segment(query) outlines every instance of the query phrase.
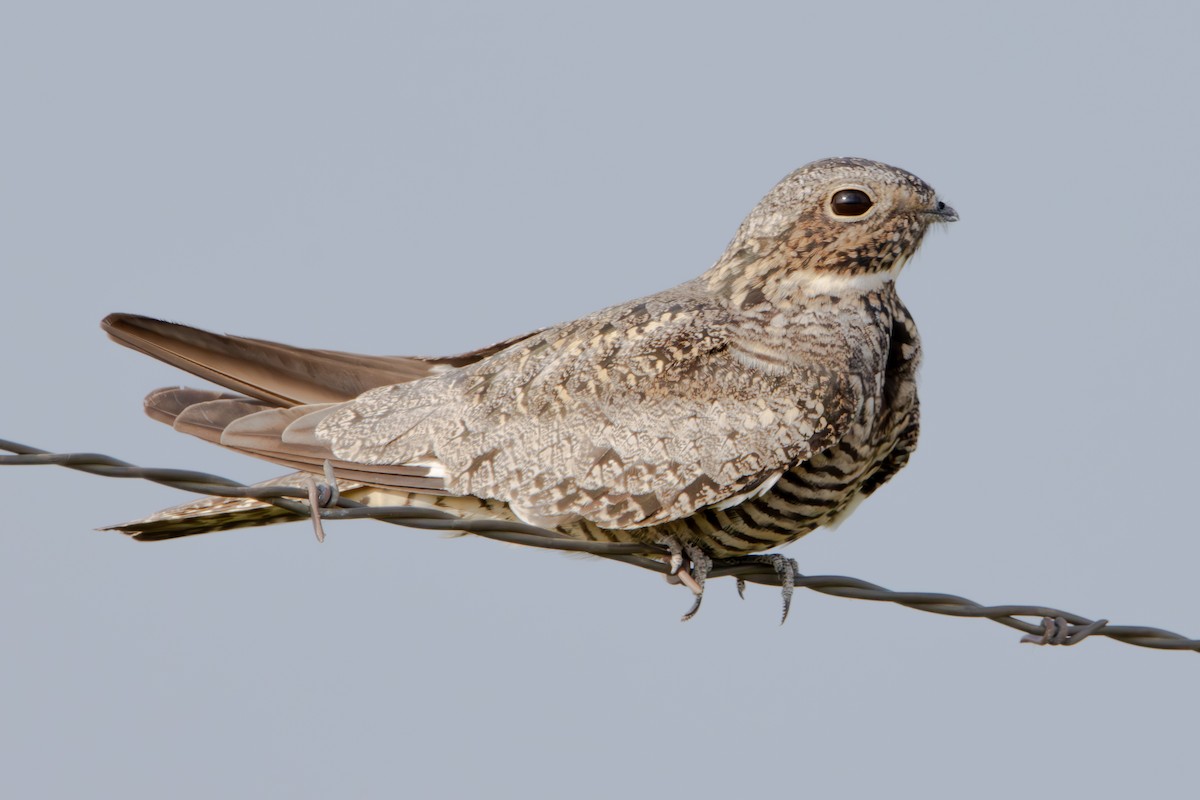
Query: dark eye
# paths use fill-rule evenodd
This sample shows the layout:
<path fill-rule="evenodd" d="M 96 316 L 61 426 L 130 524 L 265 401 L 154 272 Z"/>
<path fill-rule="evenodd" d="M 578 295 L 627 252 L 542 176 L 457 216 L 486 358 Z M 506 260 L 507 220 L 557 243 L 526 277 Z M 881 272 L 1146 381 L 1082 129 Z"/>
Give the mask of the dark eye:
<path fill-rule="evenodd" d="M 856 189 L 844 189 L 834 194 L 831 201 L 831 207 L 834 213 L 839 216 L 860 216 L 866 213 L 874 204 L 870 196 L 863 191 Z"/>

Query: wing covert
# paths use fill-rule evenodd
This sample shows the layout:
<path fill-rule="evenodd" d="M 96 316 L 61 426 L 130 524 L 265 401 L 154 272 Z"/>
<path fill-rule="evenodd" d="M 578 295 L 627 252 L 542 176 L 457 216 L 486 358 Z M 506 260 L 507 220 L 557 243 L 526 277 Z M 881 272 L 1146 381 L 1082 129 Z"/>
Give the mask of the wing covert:
<path fill-rule="evenodd" d="M 314 432 L 340 461 L 386 467 L 414 462 L 439 464 L 448 492 L 506 501 L 521 518 L 538 525 L 565 524 L 584 519 L 606 528 L 638 528 L 688 516 L 705 507 L 747 496 L 786 468 L 835 442 L 862 401 L 862 387 L 815 365 L 801 365 L 776 375 L 754 368 L 731 356 L 728 312 L 714 301 L 675 290 L 600 312 L 540 334 L 478 363 L 416 382 L 378 388 L 324 413 Z"/>

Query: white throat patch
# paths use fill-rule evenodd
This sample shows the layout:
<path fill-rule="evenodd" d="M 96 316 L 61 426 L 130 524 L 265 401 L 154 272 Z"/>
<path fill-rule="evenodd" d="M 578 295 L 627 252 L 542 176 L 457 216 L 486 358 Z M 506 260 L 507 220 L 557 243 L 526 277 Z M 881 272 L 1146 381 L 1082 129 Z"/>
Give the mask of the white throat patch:
<path fill-rule="evenodd" d="M 877 291 L 881 289 L 887 284 L 894 281 L 908 260 L 899 258 L 890 270 L 871 273 L 811 273 L 807 272 L 797 275 L 796 279 L 807 295 L 830 295 L 835 296 L 844 294 Z"/>

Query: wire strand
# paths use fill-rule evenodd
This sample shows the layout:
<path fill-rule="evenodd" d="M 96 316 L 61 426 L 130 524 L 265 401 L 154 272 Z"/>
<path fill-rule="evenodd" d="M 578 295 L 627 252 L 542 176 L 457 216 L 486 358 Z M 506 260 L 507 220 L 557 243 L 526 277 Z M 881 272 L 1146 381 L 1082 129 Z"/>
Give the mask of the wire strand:
<path fill-rule="evenodd" d="M 54 465 L 101 476 L 144 480 L 203 495 L 258 499 L 301 517 L 325 520 L 371 519 L 423 530 L 458 531 L 503 542 L 555 550 L 587 553 L 666 575 L 669 569 L 663 558 L 668 549 L 656 545 L 596 542 L 573 539 L 561 533 L 517 522 L 497 520 L 465 520 L 441 510 L 396 506 L 370 506 L 326 491 L 327 507 L 310 503 L 322 493 L 311 488 L 265 484 L 252 487 L 220 476 L 189 470 L 142 467 L 99 453 L 54 453 L 0 438 L 0 449 L 17 455 L 0 456 L 0 466 Z M 1154 627 L 1115 625 L 1046 606 L 1022 605 L 985 606 L 961 596 L 943 593 L 894 591 L 864 580 L 842 576 L 795 576 L 795 586 L 836 597 L 892 603 L 932 614 L 987 619 L 1025 633 L 1020 641 L 1045 645 L 1073 645 L 1091 636 L 1103 636 L 1116 641 L 1146 648 L 1200 652 L 1200 641 Z M 732 576 L 744 582 L 781 586 L 780 575 L 768 564 L 743 563 L 723 566 L 719 560 L 708 577 Z"/>

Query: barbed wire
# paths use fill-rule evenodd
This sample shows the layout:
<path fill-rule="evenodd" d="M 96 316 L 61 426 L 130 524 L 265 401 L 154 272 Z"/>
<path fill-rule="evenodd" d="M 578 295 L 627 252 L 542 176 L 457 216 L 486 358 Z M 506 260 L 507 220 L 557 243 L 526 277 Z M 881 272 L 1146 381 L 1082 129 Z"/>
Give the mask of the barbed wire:
<path fill-rule="evenodd" d="M 558 532 L 516 522 L 497 520 L 466 520 L 442 510 L 401 506 L 370 506 L 339 495 L 331 484 L 312 484 L 309 488 L 266 484 L 252 486 L 204 472 L 166 468 L 145 468 L 98 453 L 54 453 L 0 438 L 0 449 L 17 455 L 0 456 L 0 466 L 29 465 L 54 465 L 106 477 L 140 479 L 207 496 L 258 499 L 314 522 L 319 540 L 324 535 L 319 521 L 366 518 L 423 530 L 459 531 L 502 542 L 555 550 L 587 553 L 667 575 L 667 548 L 655 545 L 581 541 Z M 984 618 L 1024 633 L 1020 641 L 1045 645 L 1073 645 L 1090 636 L 1102 636 L 1139 647 L 1200 652 L 1200 641 L 1154 627 L 1118 625 L 1045 606 L 1019 605 L 985 606 L 960 596 L 942 593 L 894 591 L 864 580 L 842 576 L 795 575 L 794 586 L 838 597 L 893 603 L 924 612 L 957 617 Z M 782 579 L 771 564 L 723 564 L 717 561 L 708 578 L 732 576 L 741 581 L 779 587 Z M 1020 617 L 1036 618 L 1036 623 Z"/>

